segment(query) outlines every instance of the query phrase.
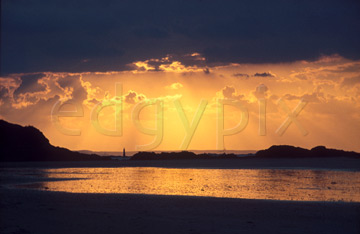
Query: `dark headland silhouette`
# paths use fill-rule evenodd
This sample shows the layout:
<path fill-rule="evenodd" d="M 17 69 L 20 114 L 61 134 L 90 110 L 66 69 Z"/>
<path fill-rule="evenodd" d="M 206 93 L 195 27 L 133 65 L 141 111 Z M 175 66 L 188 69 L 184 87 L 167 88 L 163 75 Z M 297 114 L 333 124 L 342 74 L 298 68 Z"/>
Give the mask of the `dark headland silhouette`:
<path fill-rule="evenodd" d="M 111 156 L 101 156 L 94 154 L 85 154 L 78 152 L 74 152 L 64 148 L 52 146 L 42 132 L 34 127 L 28 126 L 24 127 L 16 124 L 12 124 L 0 119 L 0 161 L 61 161 L 83 161 L 106 160 L 111 160 Z M 232 159 L 255 158 L 306 158 L 315 157 L 319 158 L 332 157 L 341 157 L 360 158 L 360 153 L 333 149 L 328 149 L 323 146 L 319 146 L 315 147 L 310 150 L 298 147 L 283 145 L 274 145 L 267 149 L 258 151 L 254 154 L 241 155 L 229 154 L 212 154 L 208 153 L 198 154 L 186 151 L 178 152 L 163 152 L 159 153 L 151 152 L 138 152 L 129 159 L 134 160 L 175 160 L 198 159 Z"/>
<path fill-rule="evenodd" d="M 0 161 L 71 161 L 83 161 L 104 160 L 108 160 L 109 158 L 96 155 L 89 155 L 71 151 L 65 148 L 57 147 L 50 144 L 48 139 L 44 136 L 42 132 L 35 127 L 29 126 L 24 127 L 19 125 L 9 123 L 3 120 L 0 120 Z"/>

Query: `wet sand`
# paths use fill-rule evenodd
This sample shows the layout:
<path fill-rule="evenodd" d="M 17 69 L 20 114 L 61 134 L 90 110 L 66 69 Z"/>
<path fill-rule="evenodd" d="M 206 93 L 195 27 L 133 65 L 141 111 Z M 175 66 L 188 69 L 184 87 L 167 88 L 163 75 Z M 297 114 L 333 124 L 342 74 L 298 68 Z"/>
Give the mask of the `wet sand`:
<path fill-rule="evenodd" d="M 330 202 L 311 202 L 233 199 L 201 197 L 167 196 L 123 194 L 81 194 L 8 188 L 10 184 L 34 182 L 40 178 L 2 177 L 0 189 L 0 233 L 15 233 L 19 234 L 34 233 L 39 234 L 46 233 L 103 233 L 107 234 L 118 233 L 253 233 L 360 233 L 360 203 Z M 276 168 L 289 167 L 304 168 L 309 167 L 348 170 L 359 170 L 359 163 L 353 159 L 321 159 L 298 162 L 282 160 L 277 162 L 272 159 L 268 161 L 264 160 L 244 161 L 214 160 L 183 162 L 168 161 L 164 162 L 154 161 L 130 162 L 106 162 L 96 163 L 92 162 L 48 163 L 22 163 L 27 167 L 70 167 L 99 166 L 103 167 L 116 166 L 155 166 L 183 168 Z"/>
<path fill-rule="evenodd" d="M 156 234 L 163 233 L 302 233 L 360 233 L 360 203 L 318 202 L 300 202 L 230 199 L 199 197 L 128 195 L 104 194 L 76 194 L 18 189 L 14 190 L 1 188 L 1 202 L 0 233 L 49 233 L 69 234 L 89 233 L 152 233 Z"/>

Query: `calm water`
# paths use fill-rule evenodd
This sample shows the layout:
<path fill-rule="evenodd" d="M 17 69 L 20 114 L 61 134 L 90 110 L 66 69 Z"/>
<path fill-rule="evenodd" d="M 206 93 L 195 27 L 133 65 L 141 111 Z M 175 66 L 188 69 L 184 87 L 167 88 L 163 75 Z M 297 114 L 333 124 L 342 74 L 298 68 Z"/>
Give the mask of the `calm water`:
<path fill-rule="evenodd" d="M 182 169 L 152 168 L 137 167 L 139 168 L 85 168 L 37 169 L 32 171 L 31 176 L 38 176 L 51 178 L 78 179 L 42 182 L 31 185 L 31 187 L 43 190 L 58 191 L 74 193 L 119 193 L 142 194 L 172 195 L 201 196 L 236 198 L 261 199 L 316 201 L 347 201 L 360 202 L 360 172 L 316 170 L 290 170 L 268 169 Z"/>

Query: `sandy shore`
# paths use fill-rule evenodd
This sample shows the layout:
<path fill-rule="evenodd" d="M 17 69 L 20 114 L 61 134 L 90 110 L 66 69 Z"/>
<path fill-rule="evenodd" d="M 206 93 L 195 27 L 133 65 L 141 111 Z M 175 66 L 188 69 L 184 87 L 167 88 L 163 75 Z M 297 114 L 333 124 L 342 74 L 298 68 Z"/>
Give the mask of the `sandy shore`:
<path fill-rule="evenodd" d="M 92 194 L 76 194 L 18 189 L 7 189 L 0 189 L 1 194 L 0 233 L 34 233 L 38 234 L 43 233 L 75 234 L 84 233 L 157 233 L 255 233 L 317 233 L 360 233 L 360 203 L 318 202 L 298 202 L 208 198 L 201 197 L 160 196 L 138 195 Z"/>

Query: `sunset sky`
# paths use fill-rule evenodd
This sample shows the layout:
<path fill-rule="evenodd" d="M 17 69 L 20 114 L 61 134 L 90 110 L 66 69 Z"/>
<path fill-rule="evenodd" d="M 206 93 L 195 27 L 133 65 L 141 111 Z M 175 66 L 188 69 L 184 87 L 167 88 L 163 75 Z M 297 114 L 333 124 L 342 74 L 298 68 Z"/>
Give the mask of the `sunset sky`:
<path fill-rule="evenodd" d="M 309 148 L 319 145 L 360 152 L 360 3 L 356 1 L 225 1 L 75 1 L 16 1 L 4 0 L 1 9 L 1 66 L 0 89 L 0 118 L 10 122 L 38 127 L 49 140 L 51 144 L 75 150 L 120 151 L 124 147 L 128 150 L 223 150 L 254 150 L 263 149 L 275 144 L 286 144 Z M 219 103 L 223 98 L 237 104 L 224 106 L 224 132 L 219 124 Z M 222 146 L 218 136 L 239 124 L 243 125 L 232 135 L 224 136 Z M 297 113 L 287 129 L 278 130 L 295 108 Z M 100 104 L 111 104 L 99 111 L 98 125 L 91 120 Z M 56 108 L 66 101 L 56 114 L 81 116 L 59 117 L 58 125 L 54 123 Z M 118 112 L 118 126 L 115 117 L 116 105 L 123 108 Z M 136 123 L 136 110 L 140 110 L 138 118 L 141 128 Z M 156 102 L 162 102 L 163 120 L 160 106 L 156 107 Z M 144 102 L 150 105 L 139 109 Z"/>

